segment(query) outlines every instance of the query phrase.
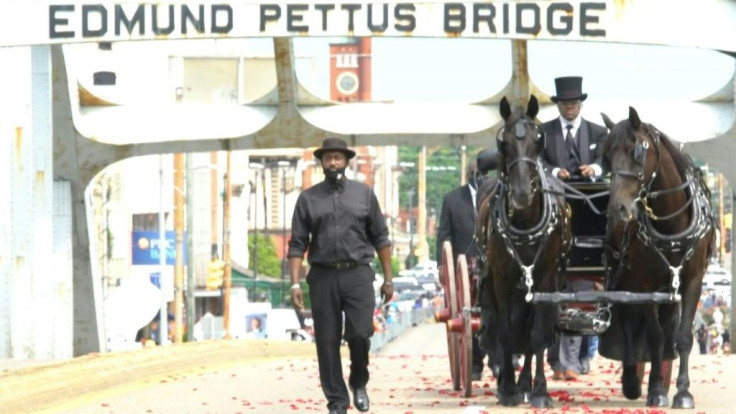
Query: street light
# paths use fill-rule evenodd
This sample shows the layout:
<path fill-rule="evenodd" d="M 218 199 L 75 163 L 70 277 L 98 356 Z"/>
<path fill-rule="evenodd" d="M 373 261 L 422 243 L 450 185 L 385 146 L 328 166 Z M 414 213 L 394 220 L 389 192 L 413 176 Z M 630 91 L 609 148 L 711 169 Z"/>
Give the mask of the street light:
<path fill-rule="evenodd" d="M 409 223 L 410 240 L 409 245 L 409 251 L 407 257 L 406 264 L 405 262 L 407 268 L 410 268 L 414 266 L 414 232 L 412 216 L 412 212 L 413 198 L 415 194 L 416 190 L 413 186 L 407 192 L 409 198 L 408 201 L 408 206 L 407 215 Z"/>

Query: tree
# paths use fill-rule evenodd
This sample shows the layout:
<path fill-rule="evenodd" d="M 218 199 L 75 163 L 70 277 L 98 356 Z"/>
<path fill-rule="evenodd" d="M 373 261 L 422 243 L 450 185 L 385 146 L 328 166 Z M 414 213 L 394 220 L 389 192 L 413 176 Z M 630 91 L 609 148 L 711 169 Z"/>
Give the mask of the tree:
<path fill-rule="evenodd" d="M 257 271 L 258 275 L 262 275 L 272 277 L 280 277 L 281 273 L 280 260 L 277 254 L 276 247 L 269 235 L 258 234 L 256 237 L 255 233 L 248 238 L 249 260 L 248 269 L 254 269 L 254 260 L 257 253 L 258 261 L 258 266 Z M 258 252 L 254 252 L 254 244 L 257 237 Z"/>
<path fill-rule="evenodd" d="M 461 184 L 461 176 L 466 172 L 461 171 L 461 147 L 443 147 L 432 150 L 426 162 L 427 167 L 445 167 L 445 170 L 426 170 L 426 180 L 428 184 L 426 190 L 426 208 L 429 216 L 432 212 L 437 215 L 441 213 L 442 202 L 445 195 Z M 415 163 L 415 167 L 407 167 L 401 175 L 400 180 L 400 207 L 406 208 L 408 201 L 408 190 L 417 187 L 418 177 L 416 166 L 421 147 L 399 147 L 399 161 Z M 482 148 L 466 147 L 466 161 L 470 162 Z M 417 207 L 417 196 L 414 195 L 412 207 Z M 447 167 L 454 168 L 454 170 L 447 169 Z"/>
<path fill-rule="evenodd" d="M 397 276 L 400 269 L 400 265 L 398 257 L 391 257 L 391 261 L 392 275 Z M 383 269 L 381 265 L 380 259 L 376 256 L 373 261 L 372 265 L 376 273 L 383 274 Z"/>

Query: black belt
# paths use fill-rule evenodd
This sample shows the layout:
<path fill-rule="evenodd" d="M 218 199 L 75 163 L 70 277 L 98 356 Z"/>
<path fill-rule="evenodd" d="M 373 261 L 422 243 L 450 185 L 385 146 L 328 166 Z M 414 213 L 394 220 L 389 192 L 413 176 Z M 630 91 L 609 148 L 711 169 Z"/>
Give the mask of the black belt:
<path fill-rule="evenodd" d="M 359 263 L 354 261 L 339 261 L 341 262 L 325 263 L 317 263 L 312 265 L 315 266 L 319 266 L 332 268 L 339 269 L 347 269 L 356 267 L 360 264 Z"/>

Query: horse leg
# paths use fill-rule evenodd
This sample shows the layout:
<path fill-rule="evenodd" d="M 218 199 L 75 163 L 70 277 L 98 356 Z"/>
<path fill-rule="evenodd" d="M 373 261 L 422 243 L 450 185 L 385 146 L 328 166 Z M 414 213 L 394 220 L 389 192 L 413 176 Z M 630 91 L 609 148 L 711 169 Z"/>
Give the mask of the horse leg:
<path fill-rule="evenodd" d="M 676 332 L 675 340 L 675 344 L 679 354 L 680 365 L 676 382 L 677 391 L 673 399 L 672 408 L 694 408 L 695 406 L 693 395 L 689 391 L 690 382 L 689 377 L 689 358 L 693 343 L 693 336 L 691 330 L 698 300 L 698 290 L 692 291 L 689 285 L 683 295 L 681 316 L 681 320 Z"/>
<path fill-rule="evenodd" d="M 556 321 L 556 306 L 542 305 L 537 305 L 535 312 L 535 316 L 534 323 L 531 335 L 531 349 L 535 357 L 536 365 L 532 395 L 529 402 L 533 407 L 545 409 L 553 406 L 552 400 L 548 393 L 547 386 L 547 382 L 544 370 L 545 364 L 544 356 L 545 350 L 550 344 L 554 342 L 554 328 Z M 531 361 L 531 353 L 525 357 L 525 370 Z"/>
<path fill-rule="evenodd" d="M 502 359 L 500 373 L 497 384 L 497 391 L 499 403 L 504 406 L 518 406 L 520 403 L 520 397 L 516 383 L 512 360 L 512 347 L 510 342 L 511 338 L 508 311 L 505 307 L 500 307 L 499 312 L 499 328 L 498 332 L 501 345 Z"/>
<path fill-rule="evenodd" d="M 531 349 L 524 353 L 525 357 L 524 364 L 523 366 L 517 382 L 522 402 L 525 403 L 529 403 L 533 388 L 532 387 L 531 362 L 533 353 L 532 354 Z M 513 354 L 512 356 L 512 366 L 513 364 Z"/>
<path fill-rule="evenodd" d="M 622 378 L 622 393 L 626 398 L 631 400 L 638 399 L 641 395 L 641 386 L 637 374 L 637 365 L 634 353 L 633 336 L 633 327 L 631 323 L 622 323 L 622 329 L 624 345 L 624 350 L 622 362 L 623 367 Z M 632 312 L 627 306 L 623 306 L 617 311 L 621 312 L 621 321 L 632 321 L 636 320 L 636 312 Z"/>
<path fill-rule="evenodd" d="M 667 395 L 663 383 L 662 363 L 663 359 L 664 333 L 659 321 L 657 309 L 656 305 L 647 306 L 645 315 L 646 323 L 647 341 L 650 349 L 651 359 L 647 401 L 647 406 L 652 407 L 661 407 L 669 405 Z"/>
<path fill-rule="evenodd" d="M 535 371 L 533 391 L 530 401 L 531 406 L 544 409 L 553 407 L 553 402 L 548 393 L 547 386 L 547 382 L 544 370 L 545 363 L 544 356 L 545 349 L 543 348 L 535 353 L 536 366 Z"/>

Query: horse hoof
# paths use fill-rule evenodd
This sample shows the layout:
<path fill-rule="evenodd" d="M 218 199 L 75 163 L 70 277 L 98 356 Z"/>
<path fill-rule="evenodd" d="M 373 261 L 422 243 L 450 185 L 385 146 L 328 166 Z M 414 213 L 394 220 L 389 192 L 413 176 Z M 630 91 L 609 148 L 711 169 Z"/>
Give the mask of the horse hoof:
<path fill-rule="evenodd" d="M 511 395 L 499 395 L 499 401 L 500 405 L 509 407 L 513 407 L 518 406 L 521 402 L 521 395 L 519 394 L 515 394 Z"/>
<path fill-rule="evenodd" d="M 666 395 L 660 395 L 662 394 L 658 395 L 649 395 L 647 398 L 647 406 L 650 407 L 664 407 L 669 405 L 669 403 L 668 399 Z"/>
<path fill-rule="evenodd" d="M 536 396 L 531 398 L 530 405 L 533 407 L 542 409 L 553 408 L 553 403 L 552 399 L 548 396 L 546 395 L 542 395 L 544 396 Z"/>
<path fill-rule="evenodd" d="M 672 408 L 678 408 L 691 409 L 695 407 L 694 400 L 693 396 L 689 392 L 685 391 L 681 391 L 674 396 L 673 401 Z"/>
<path fill-rule="evenodd" d="M 635 376 L 628 376 L 624 375 L 622 378 L 622 392 L 625 397 L 630 400 L 634 400 L 639 398 L 642 393 L 642 389 L 637 377 Z"/>

